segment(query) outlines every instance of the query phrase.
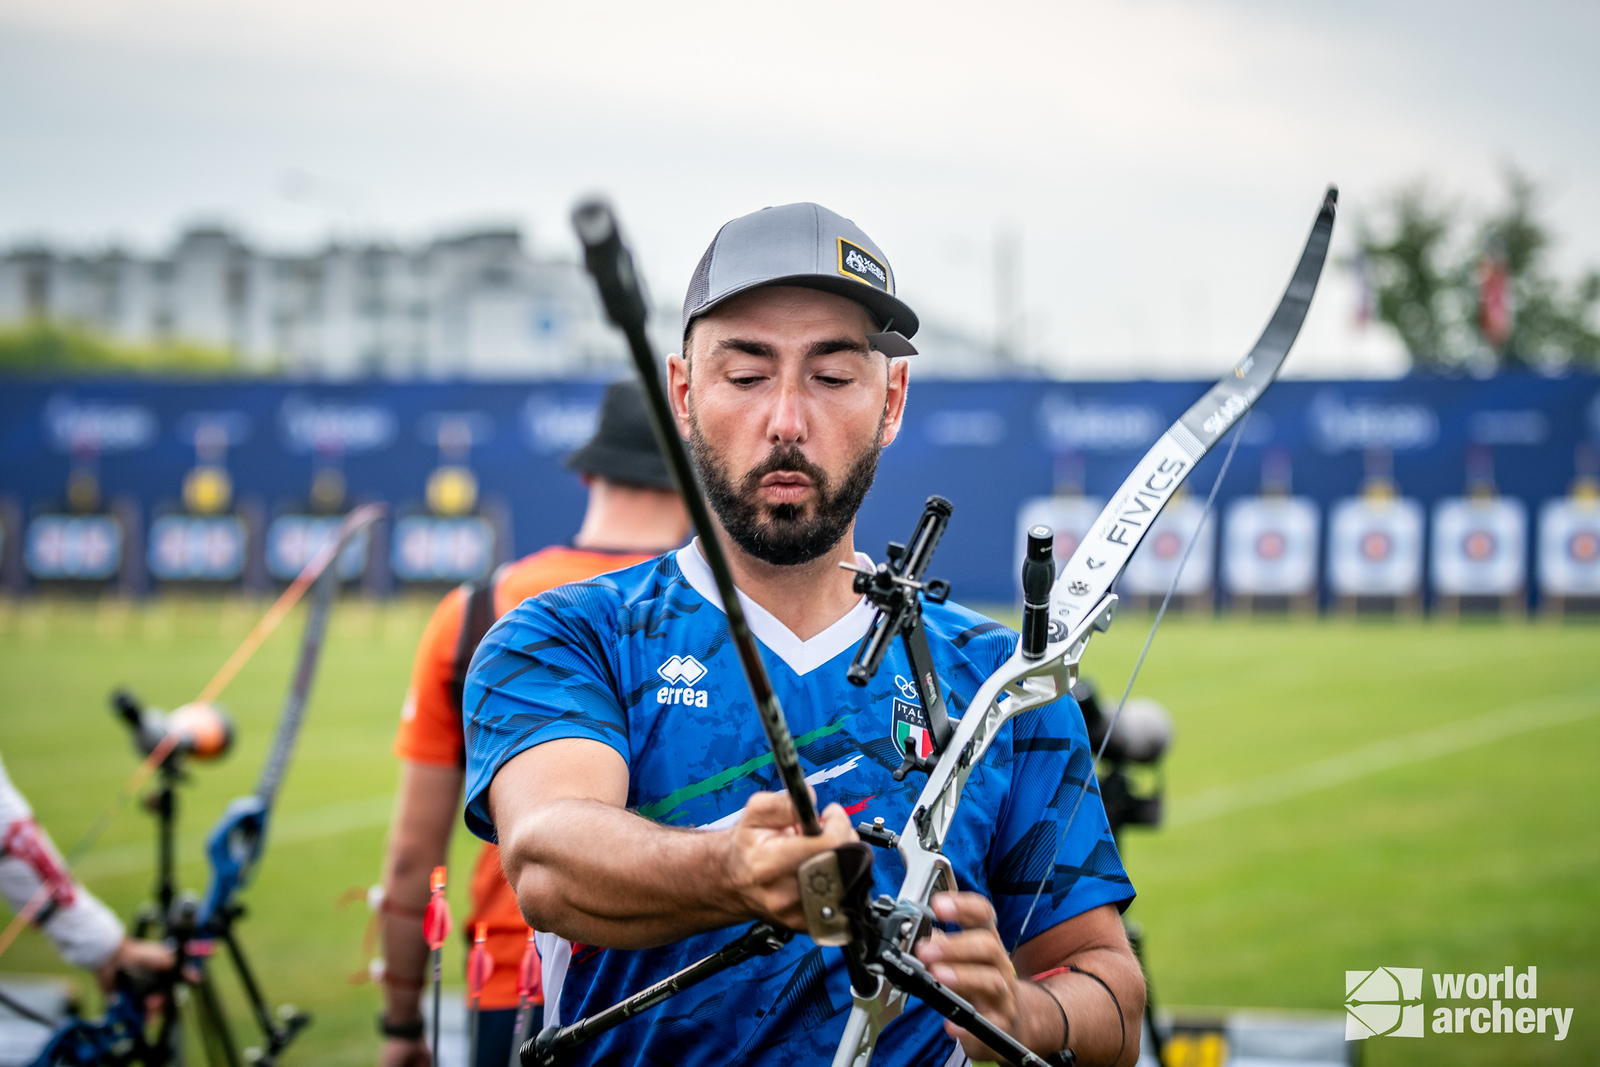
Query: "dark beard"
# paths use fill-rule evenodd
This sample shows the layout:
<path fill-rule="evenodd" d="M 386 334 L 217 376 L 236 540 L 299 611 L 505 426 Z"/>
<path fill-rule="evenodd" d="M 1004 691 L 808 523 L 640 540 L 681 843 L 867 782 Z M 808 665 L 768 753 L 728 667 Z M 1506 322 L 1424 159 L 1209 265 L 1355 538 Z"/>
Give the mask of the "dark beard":
<path fill-rule="evenodd" d="M 690 447 L 709 501 L 732 540 L 747 554 L 775 566 L 791 566 L 811 562 L 833 549 L 842 541 L 874 480 L 881 447 L 883 421 L 881 417 L 877 434 L 851 463 L 842 482 L 833 490 L 826 472 L 806 459 L 798 445 L 777 446 L 735 485 L 720 456 L 702 434 L 697 420 L 691 418 Z M 756 500 L 762 478 L 779 470 L 797 472 L 809 477 L 816 493 L 815 505 L 765 505 Z"/>

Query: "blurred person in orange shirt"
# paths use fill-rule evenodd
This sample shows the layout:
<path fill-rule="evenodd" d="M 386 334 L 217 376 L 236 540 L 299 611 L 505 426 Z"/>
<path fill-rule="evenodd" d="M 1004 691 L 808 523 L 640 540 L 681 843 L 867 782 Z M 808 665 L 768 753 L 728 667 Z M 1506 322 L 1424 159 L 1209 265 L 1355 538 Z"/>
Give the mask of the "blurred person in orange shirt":
<path fill-rule="evenodd" d="M 570 546 L 553 546 L 500 568 L 489 582 L 467 584 L 444 597 L 430 619 L 416 653 L 411 684 L 394 748 L 403 766 L 384 865 L 381 921 L 385 1009 L 378 1021 L 383 1040 L 379 1067 L 428 1067 L 431 1058 L 422 1023 L 421 997 L 427 978 L 428 949 L 421 930 L 432 868 L 446 863 L 451 832 L 461 819 L 464 755 L 461 690 L 476 644 L 499 616 L 547 589 L 636 564 L 683 544 L 691 523 L 656 445 L 638 385 L 620 381 L 607 388 L 595 437 L 566 461 L 590 490 L 584 519 Z M 497 847 L 487 843 L 480 853 L 471 881 L 471 915 L 460 928 L 469 934 L 477 923 L 487 923 L 487 945 L 495 964 L 480 1001 L 477 1067 L 505 1067 L 518 1036 L 513 1032 L 518 1001 L 518 975 L 530 932 L 504 875 Z"/>

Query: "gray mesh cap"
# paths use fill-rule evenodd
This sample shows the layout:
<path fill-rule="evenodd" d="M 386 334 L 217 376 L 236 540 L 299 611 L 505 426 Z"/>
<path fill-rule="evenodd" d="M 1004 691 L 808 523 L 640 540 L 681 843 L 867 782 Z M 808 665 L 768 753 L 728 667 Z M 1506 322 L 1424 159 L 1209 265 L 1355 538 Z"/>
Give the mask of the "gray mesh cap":
<path fill-rule="evenodd" d="M 724 224 L 702 257 L 691 280 L 683 306 L 683 329 L 686 337 L 692 321 L 728 299 L 755 288 L 774 285 L 800 286 L 838 294 L 864 305 L 884 333 L 870 335 L 874 347 L 892 356 L 915 353 L 907 339 L 916 333 L 920 322 L 911 308 L 895 296 L 894 274 L 880 248 L 853 222 L 815 203 L 799 203 L 763 209 Z"/>

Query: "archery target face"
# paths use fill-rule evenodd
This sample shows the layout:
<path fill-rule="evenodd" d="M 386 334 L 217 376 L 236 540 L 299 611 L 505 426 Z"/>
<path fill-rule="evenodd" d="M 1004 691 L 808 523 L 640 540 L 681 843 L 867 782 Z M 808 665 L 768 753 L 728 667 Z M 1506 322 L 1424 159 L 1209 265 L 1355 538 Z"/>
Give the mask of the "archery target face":
<path fill-rule="evenodd" d="M 1491 530 L 1472 530 L 1462 541 L 1461 552 L 1469 560 L 1480 563 L 1490 560 L 1495 556 L 1497 549 L 1497 542 Z"/>
<path fill-rule="evenodd" d="M 1517 593 L 1525 584 L 1526 509 L 1519 499 L 1502 497 L 1486 500 L 1451 498 L 1439 501 L 1434 508 L 1432 548 L 1432 583 L 1437 594 L 1458 596 L 1503 596 Z"/>
<path fill-rule="evenodd" d="M 1298 596 L 1316 591 L 1320 512 L 1316 503 L 1308 498 L 1251 497 L 1234 501 L 1226 511 L 1223 556 L 1224 581 L 1229 591 L 1235 595 Z"/>
<path fill-rule="evenodd" d="M 1537 564 L 1540 587 L 1544 594 L 1559 596 L 1600 596 L 1600 504 L 1572 499 L 1559 499 L 1547 502 L 1540 510 Z"/>
<path fill-rule="evenodd" d="M 1335 596 L 1412 596 L 1420 590 L 1422 580 L 1423 532 L 1424 520 L 1421 505 L 1413 499 L 1384 500 L 1363 498 L 1348 498 L 1337 503 L 1331 513 L 1328 554 L 1328 583 Z"/>
<path fill-rule="evenodd" d="M 1194 595 L 1206 592 L 1213 584 L 1215 544 L 1215 523 L 1210 521 L 1201 526 L 1203 503 L 1191 497 L 1171 501 L 1156 519 L 1151 529 L 1132 556 L 1121 582 L 1121 589 L 1130 594 L 1153 596 L 1164 595 L 1171 586 L 1179 567 L 1183 563 L 1182 575 L 1174 592 L 1181 595 Z M 1196 541 L 1187 562 L 1183 564 L 1184 553 L 1192 536 Z"/>

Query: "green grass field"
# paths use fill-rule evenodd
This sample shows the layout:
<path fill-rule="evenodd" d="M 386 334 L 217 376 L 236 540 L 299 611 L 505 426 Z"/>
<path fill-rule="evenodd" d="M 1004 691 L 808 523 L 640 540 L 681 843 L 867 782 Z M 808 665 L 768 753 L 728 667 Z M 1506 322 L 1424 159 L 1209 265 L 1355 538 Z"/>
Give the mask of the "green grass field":
<path fill-rule="evenodd" d="M 1176 619 L 1162 629 L 1137 691 L 1170 707 L 1179 731 L 1167 764 L 1168 825 L 1157 832 L 1129 830 L 1123 851 L 1140 896 L 1129 915 L 1144 925 L 1154 989 L 1162 1003 L 1340 1010 L 1344 970 L 1386 965 L 1462 973 L 1538 966 L 1540 1005 L 1575 1008 L 1570 1037 L 1474 1035 L 1371 1040 L 1368 1064 L 1600 1063 L 1600 773 L 1600 630 L 1590 626 Z M 427 603 L 339 605 L 321 676 L 242 931 L 271 996 L 312 1009 L 317 1020 L 289 1056 L 291 1064 L 371 1063 L 376 991 L 349 978 L 364 969 L 365 904 L 338 902 L 376 881 L 396 768 L 388 747 Z M 159 707 L 183 703 L 201 687 L 256 618 L 257 604 L 167 601 L 138 606 L 44 601 L 0 606 L 0 755 L 63 849 L 77 839 L 136 763 L 123 731 L 106 710 L 106 693 L 125 684 Z M 299 635 L 293 619 L 248 666 L 223 698 L 238 722 L 239 745 L 224 763 L 196 766 L 184 799 L 184 882 L 201 889 L 200 838 L 230 798 L 250 789 L 268 743 Z M 149 821 L 130 806 L 80 864 L 82 878 L 125 916 L 147 895 L 151 865 Z M 1119 692 L 1148 622 L 1128 616 L 1093 645 L 1085 673 Z M 0 972 L 64 972 L 42 938 L 29 930 L 0 961 Z M 462 873 L 475 845 L 461 832 L 452 869 Z M 446 965 L 460 975 L 459 945 Z"/>

